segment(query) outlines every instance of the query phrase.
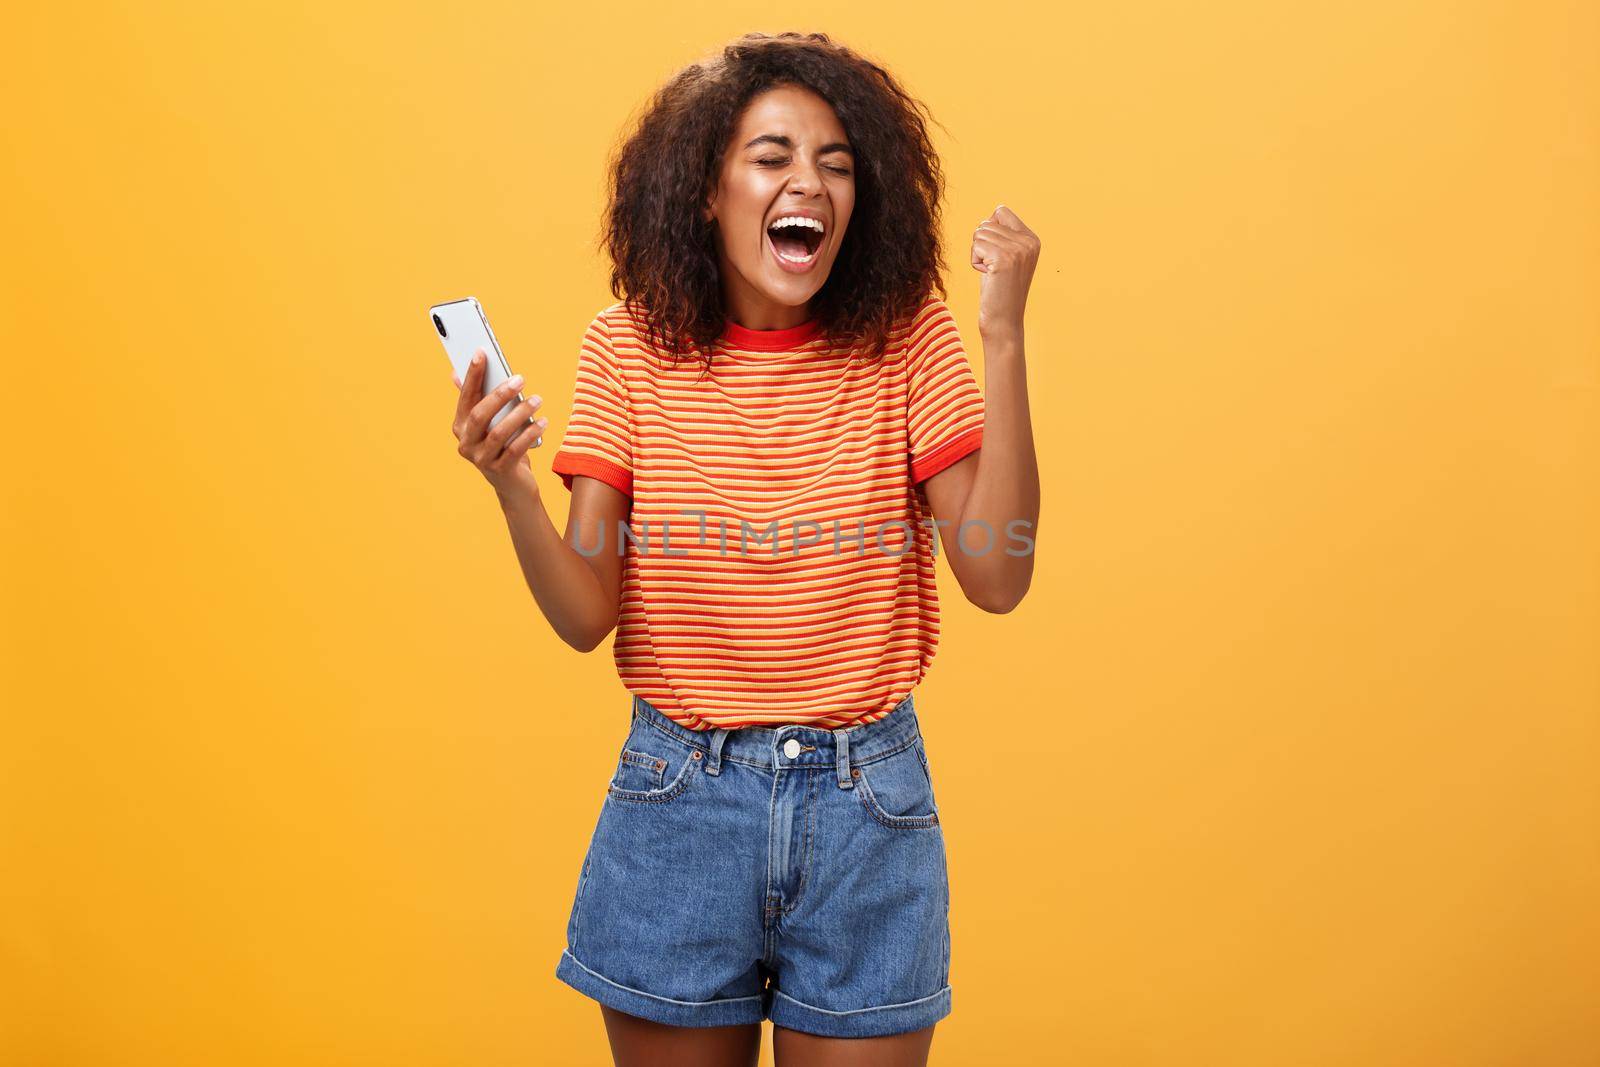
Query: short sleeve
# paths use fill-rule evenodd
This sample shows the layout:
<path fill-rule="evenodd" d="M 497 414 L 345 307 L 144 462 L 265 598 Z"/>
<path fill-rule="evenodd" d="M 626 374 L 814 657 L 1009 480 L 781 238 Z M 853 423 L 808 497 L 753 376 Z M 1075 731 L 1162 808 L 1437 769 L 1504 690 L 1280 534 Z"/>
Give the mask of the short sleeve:
<path fill-rule="evenodd" d="M 933 296 L 917 311 L 909 336 L 907 352 L 909 458 L 912 484 L 918 484 L 980 448 L 984 418 L 984 399 L 970 365 L 954 318 L 944 301 Z"/>
<path fill-rule="evenodd" d="M 631 497 L 633 465 L 630 403 L 607 321 L 607 309 L 595 317 L 586 329 L 579 350 L 572 406 L 562 442 L 552 460 L 551 470 L 560 476 L 564 485 L 570 492 L 574 475 L 592 476 Z"/>

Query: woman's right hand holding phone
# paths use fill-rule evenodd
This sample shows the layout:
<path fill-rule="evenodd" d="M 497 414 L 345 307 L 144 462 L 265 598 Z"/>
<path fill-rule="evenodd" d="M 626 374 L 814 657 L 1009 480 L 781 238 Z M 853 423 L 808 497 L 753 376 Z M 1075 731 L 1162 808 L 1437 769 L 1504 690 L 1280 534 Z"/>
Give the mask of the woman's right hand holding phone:
<path fill-rule="evenodd" d="M 487 363 L 486 354 L 479 348 L 469 365 L 464 383 L 452 376 L 452 380 L 460 391 L 452 430 L 458 440 L 458 453 L 474 464 L 502 497 L 515 493 L 538 493 L 537 485 L 525 455 L 540 440 L 549 420 L 532 417 L 542 403 L 542 397 L 533 395 L 512 409 L 510 413 L 490 430 L 489 423 L 494 414 L 514 399 L 523 382 L 522 375 L 515 375 L 487 394 L 482 393 Z"/>

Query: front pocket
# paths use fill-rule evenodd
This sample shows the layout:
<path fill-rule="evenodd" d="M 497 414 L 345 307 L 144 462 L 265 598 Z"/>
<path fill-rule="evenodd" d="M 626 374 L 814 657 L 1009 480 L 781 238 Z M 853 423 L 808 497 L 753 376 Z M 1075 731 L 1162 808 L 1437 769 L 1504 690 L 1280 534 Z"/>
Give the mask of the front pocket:
<path fill-rule="evenodd" d="M 879 823 L 893 829 L 928 829 L 938 825 L 938 816 L 929 773 L 920 748 L 919 740 L 890 756 L 854 768 L 852 773 L 855 789 L 867 813 Z"/>
<path fill-rule="evenodd" d="M 616 772 L 611 782 L 612 786 L 625 792 L 642 792 L 659 790 L 663 787 L 666 762 L 664 758 L 625 747 L 620 756 Z"/>
<path fill-rule="evenodd" d="M 623 748 L 616 774 L 608 786 L 608 795 L 618 800 L 661 803 L 672 800 L 687 788 L 704 760 L 700 748 L 663 740 L 660 744 L 663 756 L 635 748 Z"/>

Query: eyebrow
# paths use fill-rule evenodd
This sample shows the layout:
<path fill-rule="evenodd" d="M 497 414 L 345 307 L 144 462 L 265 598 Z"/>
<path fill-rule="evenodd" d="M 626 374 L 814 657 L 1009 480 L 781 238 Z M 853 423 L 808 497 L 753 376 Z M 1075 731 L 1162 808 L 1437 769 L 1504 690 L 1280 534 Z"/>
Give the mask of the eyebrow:
<path fill-rule="evenodd" d="M 744 149 L 750 149 L 760 145 L 768 143 L 780 146 L 793 151 L 794 145 L 791 139 L 784 135 L 778 134 L 762 134 L 752 139 L 743 146 Z M 854 152 L 849 144 L 841 142 L 834 142 L 822 146 L 818 151 L 818 156 L 835 152 L 844 152 L 854 157 Z"/>

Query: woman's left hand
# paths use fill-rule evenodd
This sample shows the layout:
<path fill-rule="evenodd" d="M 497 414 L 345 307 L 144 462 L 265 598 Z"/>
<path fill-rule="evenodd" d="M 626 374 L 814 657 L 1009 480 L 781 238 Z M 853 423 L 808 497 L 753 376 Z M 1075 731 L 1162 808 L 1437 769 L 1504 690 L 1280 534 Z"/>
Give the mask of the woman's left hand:
<path fill-rule="evenodd" d="M 1021 339 L 1026 299 L 1041 248 L 1040 240 L 1013 211 L 1002 204 L 978 225 L 974 235 L 970 263 L 982 274 L 978 322 L 980 335 L 986 338 L 1005 336 Z"/>

